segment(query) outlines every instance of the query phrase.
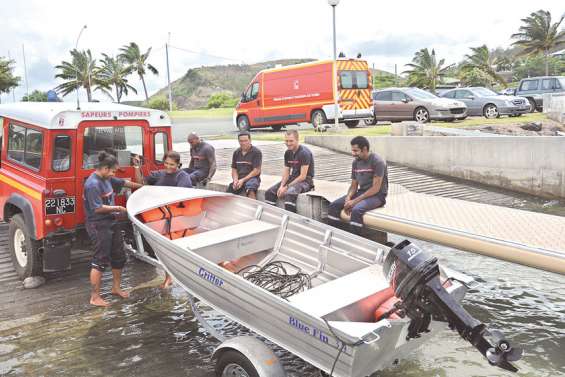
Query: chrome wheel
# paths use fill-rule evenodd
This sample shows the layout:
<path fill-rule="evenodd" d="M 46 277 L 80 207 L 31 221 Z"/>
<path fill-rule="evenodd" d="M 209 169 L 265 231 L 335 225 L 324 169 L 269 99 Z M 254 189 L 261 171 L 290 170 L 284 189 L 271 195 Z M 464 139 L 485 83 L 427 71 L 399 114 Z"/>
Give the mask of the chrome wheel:
<path fill-rule="evenodd" d="M 15 230 L 13 241 L 14 251 L 18 264 L 24 269 L 27 264 L 27 252 L 25 246 L 25 233 L 19 228 Z"/>
<path fill-rule="evenodd" d="M 229 363 L 231 364 L 226 365 L 223 371 L 222 376 L 223 377 L 250 377 L 246 371 L 239 365 L 234 363 Z"/>
<path fill-rule="evenodd" d="M 491 119 L 496 118 L 500 116 L 497 107 L 494 105 L 489 105 L 485 108 L 484 112 L 484 116 L 488 119 Z"/>
<path fill-rule="evenodd" d="M 427 109 L 423 108 L 420 108 L 416 110 L 415 115 L 415 120 L 420 123 L 427 123 L 429 120 L 429 113 Z"/>

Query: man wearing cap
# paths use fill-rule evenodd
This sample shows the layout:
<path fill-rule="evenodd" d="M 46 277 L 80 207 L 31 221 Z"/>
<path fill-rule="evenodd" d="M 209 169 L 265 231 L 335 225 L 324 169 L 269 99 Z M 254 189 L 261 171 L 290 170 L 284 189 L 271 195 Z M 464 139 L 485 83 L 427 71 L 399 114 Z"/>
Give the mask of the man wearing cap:
<path fill-rule="evenodd" d="M 300 144 L 298 131 L 294 130 L 288 130 L 285 134 L 285 143 L 287 146 L 287 150 L 284 155 L 284 167 L 281 181 L 270 188 L 265 194 L 265 201 L 272 205 L 277 205 L 277 199 L 283 199 L 285 204 L 285 209 L 297 213 L 296 203 L 299 194 L 310 191 L 314 188 L 313 178 L 314 176 L 314 159 L 310 150 L 306 147 Z"/>
<path fill-rule="evenodd" d="M 351 184 L 347 194 L 331 203 L 328 209 L 328 219 L 336 225 L 339 225 L 341 221 L 340 215 L 342 210 L 350 217 L 350 231 L 355 234 L 362 235 L 363 225 L 363 216 L 367 211 L 384 206 L 386 202 L 386 198 L 388 191 L 388 176 L 386 163 L 379 155 L 370 152 L 368 139 L 362 136 L 358 136 L 350 140 L 352 155 L 355 158 L 352 164 Z"/>
<path fill-rule="evenodd" d="M 201 140 L 199 136 L 195 132 L 191 132 L 188 136 L 187 140 L 191 147 L 190 152 L 191 159 L 188 168 L 183 169 L 188 173 L 193 184 L 200 183 L 205 185 L 214 176 L 216 169 L 216 164 L 215 151 L 213 146 Z"/>
<path fill-rule="evenodd" d="M 251 144 L 251 136 L 249 132 L 242 132 L 238 134 L 238 140 L 240 147 L 233 153 L 231 166 L 232 182 L 228 187 L 228 192 L 238 194 L 245 192 L 246 196 L 256 200 L 256 194 L 260 184 L 260 178 L 262 159 L 262 152 L 257 148 Z"/>

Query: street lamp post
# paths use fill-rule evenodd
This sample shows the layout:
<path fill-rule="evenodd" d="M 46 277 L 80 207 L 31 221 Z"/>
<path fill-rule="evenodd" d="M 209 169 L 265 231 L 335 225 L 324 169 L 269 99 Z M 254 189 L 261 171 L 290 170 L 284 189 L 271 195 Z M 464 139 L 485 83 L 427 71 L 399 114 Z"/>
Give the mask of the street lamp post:
<path fill-rule="evenodd" d="M 77 67 L 75 67 L 76 71 L 76 76 L 77 84 L 76 88 L 77 106 L 77 110 L 80 110 L 79 95 L 79 87 L 78 83 L 79 79 L 79 73 Z M 78 35 L 75 46 L 75 49 L 78 53 L 78 44 L 83 31 L 87 28 L 87 25 L 84 25 L 81 29 Z"/>
<path fill-rule="evenodd" d="M 340 0 L 328 0 L 328 4 L 332 7 L 333 19 L 333 50 L 334 70 L 333 74 L 334 90 L 334 125 L 336 129 L 339 127 L 339 116 L 338 101 L 337 78 L 337 64 L 336 31 L 336 23 L 335 10 L 337 5 L 339 4 Z"/>

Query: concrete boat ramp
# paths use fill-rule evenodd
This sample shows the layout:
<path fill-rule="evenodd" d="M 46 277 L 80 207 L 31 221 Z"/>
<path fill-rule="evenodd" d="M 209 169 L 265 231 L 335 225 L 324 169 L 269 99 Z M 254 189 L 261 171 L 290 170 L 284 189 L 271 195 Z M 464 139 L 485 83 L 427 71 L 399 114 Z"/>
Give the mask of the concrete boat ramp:
<path fill-rule="evenodd" d="M 390 163 L 389 170 L 389 194 L 386 207 L 368 212 L 364 219 L 368 227 L 378 230 L 402 235 L 557 273 L 565 274 L 565 217 L 508 208 L 516 203 L 516 197 L 484 186 L 472 185 L 457 179 L 434 176 Z M 298 204 L 298 211 L 307 216 L 320 219 L 325 217 L 325 211 L 329 202 L 346 193 L 349 183 L 351 160 L 350 156 L 314 146 L 309 146 L 314 153 L 316 165 L 316 177 L 324 177 L 315 181 L 315 191 L 300 196 Z M 284 152 L 284 145 L 261 146 L 264 153 L 264 164 L 261 187 L 259 198 L 263 198 L 264 191 L 278 181 L 282 165 L 281 158 Z M 221 169 L 212 182 L 212 188 L 223 191 L 231 181 L 228 168 L 232 149 L 223 149 L 218 154 L 218 162 Z"/>

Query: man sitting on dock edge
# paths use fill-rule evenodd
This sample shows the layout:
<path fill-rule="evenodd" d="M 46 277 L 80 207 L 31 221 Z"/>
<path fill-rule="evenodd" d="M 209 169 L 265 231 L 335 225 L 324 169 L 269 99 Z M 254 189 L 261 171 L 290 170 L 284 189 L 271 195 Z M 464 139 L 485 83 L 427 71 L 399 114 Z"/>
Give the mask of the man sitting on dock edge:
<path fill-rule="evenodd" d="M 367 211 L 384 206 L 386 202 L 386 198 L 388 191 L 388 176 L 386 162 L 379 155 L 370 152 L 370 145 L 368 139 L 362 136 L 357 136 L 350 141 L 352 156 L 355 158 L 352 164 L 351 184 L 347 194 L 331 203 L 328 209 L 328 218 L 333 225 L 337 226 L 341 224 L 341 219 L 340 214 L 343 209 L 350 218 L 349 226 L 351 232 L 355 234 L 362 235 L 363 227 L 363 216 Z"/>

